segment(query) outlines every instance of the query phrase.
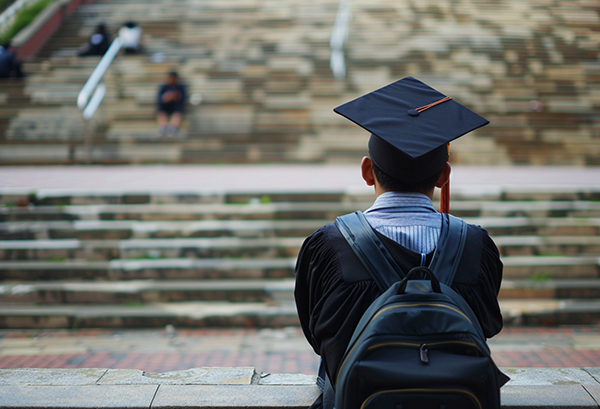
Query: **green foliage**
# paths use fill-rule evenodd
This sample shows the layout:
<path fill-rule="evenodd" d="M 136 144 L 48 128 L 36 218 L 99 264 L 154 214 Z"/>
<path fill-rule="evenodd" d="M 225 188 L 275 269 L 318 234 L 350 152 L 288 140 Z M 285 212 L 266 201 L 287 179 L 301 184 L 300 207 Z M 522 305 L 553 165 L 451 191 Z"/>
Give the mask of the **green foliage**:
<path fill-rule="evenodd" d="M 538 272 L 529 277 L 530 280 L 534 282 L 544 282 L 548 281 L 551 277 L 551 276 L 550 272 Z"/>
<path fill-rule="evenodd" d="M 11 39 L 19 33 L 24 28 L 32 22 L 35 18 L 40 13 L 50 4 L 56 0 L 40 0 L 21 9 L 17 13 L 11 25 L 3 33 L 0 37 L 0 44 L 5 42 Z"/>

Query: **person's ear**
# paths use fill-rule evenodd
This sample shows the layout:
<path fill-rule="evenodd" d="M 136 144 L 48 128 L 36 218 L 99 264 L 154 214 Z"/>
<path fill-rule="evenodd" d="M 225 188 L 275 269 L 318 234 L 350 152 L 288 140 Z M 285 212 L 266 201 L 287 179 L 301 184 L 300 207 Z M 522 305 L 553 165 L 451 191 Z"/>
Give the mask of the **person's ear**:
<path fill-rule="evenodd" d="M 368 186 L 373 186 L 375 183 L 375 178 L 373 172 L 372 164 L 372 160 L 368 157 L 364 156 L 361 162 L 361 170 L 363 179 L 364 179 Z"/>
<path fill-rule="evenodd" d="M 437 182 L 436 183 L 436 187 L 441 188 L 449 182 L 450 175 L 451 171 L 451 166 L 449 162 L 446 162 L 443 168 L 439 178 Z"/>

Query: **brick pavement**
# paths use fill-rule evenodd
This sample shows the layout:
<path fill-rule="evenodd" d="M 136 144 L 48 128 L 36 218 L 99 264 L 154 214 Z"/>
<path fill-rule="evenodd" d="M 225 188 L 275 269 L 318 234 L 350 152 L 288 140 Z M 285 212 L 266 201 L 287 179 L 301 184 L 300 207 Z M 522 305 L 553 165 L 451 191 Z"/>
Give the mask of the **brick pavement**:
<path fill-rule="evenodd" d="M 307 344 L 299 328 L 286 328 L 281 330 L 263 329 L 214 329 L 163 331 L 152 330 L 124 331 L 84 330 L 76 331 L 0 331 L 0 368 L 91 368 L 138 369 L 150 372 L 162 372 L 209 366 L 232 367 L 254 367 L 260 372 L 314 374 L 318 366 L 318 359 Z M 579 367 L 600 366 L 600 327 L 540 328 L 507 328 L 490 342 L 492 352 L 497 364 L 502 367 Z"/>

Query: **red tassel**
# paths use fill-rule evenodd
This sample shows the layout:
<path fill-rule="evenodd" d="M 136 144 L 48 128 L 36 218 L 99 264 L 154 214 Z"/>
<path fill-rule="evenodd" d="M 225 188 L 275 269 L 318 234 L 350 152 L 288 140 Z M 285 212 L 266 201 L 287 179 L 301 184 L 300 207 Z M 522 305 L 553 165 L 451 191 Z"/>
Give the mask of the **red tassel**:
<path fill-rule="evenodd" d="M 450 194 L 450 190 L 449 188 L 450 182 L 448 181 L 441 189 L 441 198 L 440 211 L 443 213 L 449 213 Z"/>

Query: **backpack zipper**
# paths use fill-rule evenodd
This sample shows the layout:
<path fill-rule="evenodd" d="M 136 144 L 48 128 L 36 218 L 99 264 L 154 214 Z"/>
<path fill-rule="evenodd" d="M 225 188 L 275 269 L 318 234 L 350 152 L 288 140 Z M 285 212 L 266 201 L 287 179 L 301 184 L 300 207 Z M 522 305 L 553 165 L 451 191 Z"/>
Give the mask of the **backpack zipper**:
<path fill-rule="evenodd" d="M 365 400 L 361 406 L 361 409 L 368 403 L 368 401 L 380 395 L 388 393 L 410 393 L 414 392 L 421 393 L 419 392 L 434 393 L 461 393 L 466 395 L 473 399 L 476 403 L 479 409 L 482 409 L 481 403 L 475 395 L 468 391 L 460 389 L 427 389 L 424 388 L 420 389 L 403 389 L 380 391 L 370 396 Z"/>
<path fill-rule="evenodd" d="M 338 370 L 336 378 L 336 388 L 342 370 L 349 357 L 353 351 L 368 325 L 378 317 L 385 312 L 395 308 L 415 307 L 424 306 L 442 307 L 443 308 L 449 309 L 461 315 L 472 325 L 472 321 L 470 320 L 468 316 L 458 309 L 445 304 L 435 303 L 417 303 L 415 304 L 411 304 L 393 305 L 382 309 L 375 314 L 363 328 L 360 335 L 357 338 L 351 348 L 346 355 Z M 416 346 L 420 346 L 420 344 L 416 344 Z"/>
<path fill-rule="evenodd" d="M 419 344 L 418 343 L 398 342 L 391 342 L 373 345 L 367 348 L 367 350 L 373 350 L 379 348 L 392 346 L 407 347 L 419 347 L 419 358 L 423 364 L 428 364 L 429 360 L 428 355 L 429 347 L 436 347 L 442 345 L 449 344 L 453 344 L 464 345 L 477 348 L 479 352 L 483 353 L 480 347 L 476 344 L 471 342 L 463 341 L 440 341 L 436 342 Z"/>

